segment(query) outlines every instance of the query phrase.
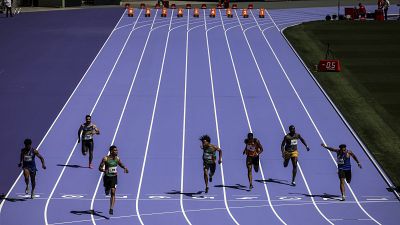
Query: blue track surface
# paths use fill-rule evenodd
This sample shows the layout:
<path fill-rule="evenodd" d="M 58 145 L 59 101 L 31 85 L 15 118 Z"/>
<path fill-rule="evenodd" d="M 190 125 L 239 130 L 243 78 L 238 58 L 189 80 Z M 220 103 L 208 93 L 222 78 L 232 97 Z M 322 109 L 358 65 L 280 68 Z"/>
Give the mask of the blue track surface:
<path fill-rule="evenodd" d="M 36 200 L 25 199 L 23 179 L 18 179 L 0 208 L 0 223 L 8 225 L 41 224 L 51 225 L 62 224 L 202 224 L 206 223 L 219 224 L 398 224 L 400 204 L 394 195 L 386 190 L 387 184 L 287 43 L 279 29 L 305 21 L 316 20 L 335 12 L 335 8 L 311 9 L 270 10 L 271 17 L 259 19 L 257 10 L 252 10 L 248 19 L 237 17 L 242 12 L 236 10 L 233 18 L 226 18 L 224 10 L 218 11 L 216 18 L 209 18 L 209 10 L 201 10 L 200 18 L 192 18 L 192 11 L 185 10 L 184 18 L 177 18 L 175 10 L 169 10 L 167 18 L 160 18 L 160 10 L 152 10 L 151 18 L 145 18 L 138 8 L 133 19 L 124 14 L 50 129 L 39 148 L 47 160 L 48 170 L 39 172 Z M 107 215 L 109 200 L 104 194 L 101 177 L 97 169 L 87 169 L 87 158 L 82 156 L 75 132 L 87 113 L 93 114 L 93 120 L 103 133 L 95 139 L 95 162 L 100 162 L 111 144 L 118 145 L 120 157 L 130 170 L 129 174 L 120 174 L 114 216 Z M 363 164 L 363 169 L 353 168 L 352 192 L 346 187 L 346 202 L 337 201 L 340 194 L 334 157 L 319 145 L 323 142 L 335 146 L 343 142 L 353 150 Z M 310 153 L 300 149 L 297 187 L 290 186 L 291 168 L 283 168 L 279 145 L 289 124 L 294 124 L 310 146 Z M 208 194 L 203 194 L 202 164 L 198 136 L 209 133 L 213 142 L 223 148 L 223 163 L 219 166 Z M 249 131 L 254 132 L 264 145 L 260 174 L 253 174 L 255 188 L 248 191 L 245 158 L 242 154 L 244 138 Z M 17 216 L 24 211 L 24 216 Z"/>

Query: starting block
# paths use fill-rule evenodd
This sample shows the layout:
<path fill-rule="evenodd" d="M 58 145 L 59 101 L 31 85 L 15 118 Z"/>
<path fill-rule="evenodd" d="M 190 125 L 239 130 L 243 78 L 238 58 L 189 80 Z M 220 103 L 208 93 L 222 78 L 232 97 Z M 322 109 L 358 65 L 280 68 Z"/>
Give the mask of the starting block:
<path fill-rule="evenodd" d="M 213 7 L 210 11 L 210 17 L 215 18 L 216 14 L 216 9 L 214 8 Z"/>
<path fill-rule="evenodd" d="M 151 13 L 151 12 L 150 8 L 146 8 L 145 13 L 145 17 L 150 17 Z"/>
<path fill-rule="evenodd" d="M 217 4 L 217 9 L 222 9 L 222 4 L 220 3 Z"/>
<path fill-rule="evenodd" d="M 156 3 L 154 7 L 156 9 L 160 9 L 160 4 Z"/>
<path fill-rule="evenodd" d="M 248 18 L 249 17 L 247 9 L 242 9 L 242 14 L 243 18 Z"/>
<path fill-rule="evenodd" d="M 183 17 L 183 9 L 181 8 L 178 9 L 177 17 Z"/>
<path fill-rule="evenodd" d="M 207 8 L 206 4 L 202 4 L 201 7 L 201 9 L 207 9 Z"/>
<path fill-rule="evenodd" d="M 248 9 L 253 9 L 254 8 L 253 4 L 249 4 L 248 7 Z"/>
<path fill-rule="evenodd" d="M 265 9 L 264 8 L 260 8 L 259 13 L 259 18 L 265 18 Z"/>
<path fill-rule="evenodd" d="M 233 18 L 232 10 L 229 8 L 227 8 L 226 11 L 226 16 L 229 18 Z"/>
<path fill-rule="evenodd" d="M 194 8 L 193 16 L 195 17 L 199 17 L 199 8 Z"/>
<path fill-rule="evenodd" d="M 133 7 L 129 7 L 128 10 L 128 17 L 133 17 L 134 13 Z"/>
<path fill-rule="evenodd" d="M 140 9 L 145 9 L 145 4 L 143 3 L 140 4 Z"/>
<path fill-rule="evenodd" d="M 237 9 L 237 4 L 233 4 L 232 7 L 232 9 Z"/>
<path fill-rule="evenodd" d="M 176 9 L 176 4 L 171 4 L 170 8 L 172 9 Z"/>
<path fill-rule="evenodd" d="M 191 9 L 191 7 L 192 9 L 191 4 L 186 4 L 186 9 Z"/>
<path fill-rule="evenodd" d="M 162 17 L 167 17 L 167 8 L 163 7 L 162 9 L 161 16 Z"/>

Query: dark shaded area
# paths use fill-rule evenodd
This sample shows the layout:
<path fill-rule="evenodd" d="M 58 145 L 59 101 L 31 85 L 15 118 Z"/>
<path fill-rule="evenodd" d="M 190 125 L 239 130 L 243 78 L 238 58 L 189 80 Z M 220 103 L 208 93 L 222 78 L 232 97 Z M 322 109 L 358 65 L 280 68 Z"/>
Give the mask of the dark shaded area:
<path fill-rule="evenodd" d="M 338 195 L 334 195 L 325 193 L 321 194 L 313 194 L 313 195 L 301 193 L 288 193 L 291 194 L 302 195 L 306 197 L 322 198 L 325 198 L 334 200 L 338 200 L 337 198 L 341 197 Z"/>
<path fill-rule="evenodd" d="M 70 211 L 70 213 L 77 215 L 92 215 L 102 218 L 109 220 L 110 218 L 101 214 L 103 212 L 92 210 L 86 210 L 84 211 Z"/>
<path fill-rule="evenodd" d="M 0 200 L 3 200 L 11 202 L 16 202 L 25 201 L 28 199 L 26 198 L 5 198 L 5 194 L 1 194 L 0 196 Z"/>
<path fill-rule="evenodd" d="M 7 171 L 6 175 L 0 176 L 0 193 L 7 193 L 20 171 L 16 165 L 19 160 L 19 152 L 23 145 L 23 140 L 28 137 L 33 140 L 33 146 L 37 146 L 96 55 L 116 24 L 123 12 L 123 8 L 98 8 L 96 9 L 88 9 L 57 11 L 49 12 L 22 13 L 10 19 L 2 19 L 0 23 L 2 31 L 0 37 L 1 48 L 0 53 L 0 104 L 2 108 L 0 112 L 0 123 L 3 131 L 0 136 L 0 143 L 2 143 L 1 153 L 5 159 L 0 165 L 0 171 Z M 47 149 L 40 149 L 42 154 L 45 158 Z"/>
<path fill-rule="evenodd" d="M 175 190 L 170 191 L 172 192 L 166 192 L 166 194 L 183 195 L 188 197 L 192 197 L 196 195 L 200 195 L 200 194 L 204 193 L 204 191 L 190 192 L 182 192 Z"/>
<path fill-rule="evenodd" d="M 68 165 L 58 164 L 56 165 L 61 167 L 76 168 L 88 168 L 90 167 L 86 167 L 78 165 Z"/>
<path fill-rule="evenodd" d="M 290 184 L 287 180 L 282 180 L 270 178 L 266 180 L 255 180 L 256 182 L 263 183 L 263 184 L 266 183 L 273 183 L 285 185 L 291 186 L 291 182 Z"/>
<path fill-rule="evenodd" d="M 237 184 L 233 185 L 214 185 L 214 187 L 223 188 L 223 187 L 228 188 L 239 190 L 250 191 L 247 187 L 248 186 L 245 186 L 240 184 Z"/>

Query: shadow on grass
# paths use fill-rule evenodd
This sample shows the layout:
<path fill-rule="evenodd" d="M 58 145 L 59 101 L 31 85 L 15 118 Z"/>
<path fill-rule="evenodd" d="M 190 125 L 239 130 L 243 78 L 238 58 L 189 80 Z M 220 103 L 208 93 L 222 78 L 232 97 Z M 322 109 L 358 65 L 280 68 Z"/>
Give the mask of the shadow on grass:
<path fill-rule="evenodd" d="M 109 217 L 108 217 L 100 214 L 103 212 L 91 210 L 86 210 L 84 211 L 70 211 L 70 213 L 77 215 L 92 215 L 102 218 L 109 220 Z"/>

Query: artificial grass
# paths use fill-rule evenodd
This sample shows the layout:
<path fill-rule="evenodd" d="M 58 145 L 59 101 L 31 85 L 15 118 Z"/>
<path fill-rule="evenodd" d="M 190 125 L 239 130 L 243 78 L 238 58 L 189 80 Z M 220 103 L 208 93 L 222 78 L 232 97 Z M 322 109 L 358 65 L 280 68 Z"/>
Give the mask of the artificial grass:
<path fill-rule="evenodd" d="M 342 71 L 338 73 L 332 72 L 313 72 L 313 74 L 367 147 L 397 187 L 400 187 L 400 171 L 398 167 L 400 160 L 400 132 L 398 132 L 400 125 L 400 70 L 400 23 L 396 21 L 387 21 L 383 22 L 377 21 L 317 21 L 306 23 L 286 29 L 284 33 L 295 49 L 312 72 L 319 60 L 324 58 L 329 43 L 335 57 L 341 61 Z"/>

